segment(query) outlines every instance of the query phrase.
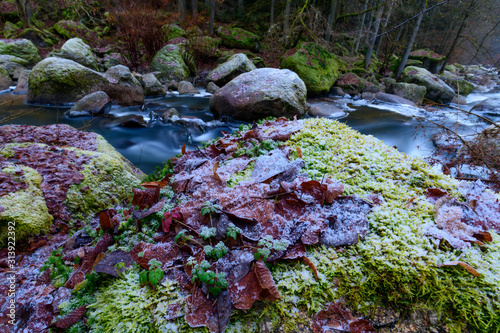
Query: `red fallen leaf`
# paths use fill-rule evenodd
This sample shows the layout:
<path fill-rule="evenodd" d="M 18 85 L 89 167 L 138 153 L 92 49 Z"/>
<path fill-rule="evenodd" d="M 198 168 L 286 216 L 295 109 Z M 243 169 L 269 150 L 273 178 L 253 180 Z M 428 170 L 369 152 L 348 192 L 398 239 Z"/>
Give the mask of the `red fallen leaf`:
<path fill-rule="evenodd" d="M 215 311 L 212 305 L 212 301 L 205 295 L 201 289 L 197 289 L 192 295 L 189 295 L 186 299 L 188 311 L 185 316 L 186 321 L 188 322 L 189 326 L 193 328 L 197 327 L 208 326 L 211 318 L 214 315 Z"/>
<path fill-rule="evenodd" d="M 156 204 L 159 200 L 160 188 L 156 187 L 154 188 L 148 188 L 144 190 L 135 188 L 133 189 L 134 197 L 133 195 L 132 206 L 138 206 L 142 210 L 152 206 Z"/>
<path fill-rule="evenodd" d="M 464 268 L 470 273 L 477 277 L 479 277 L 481 276 L 476 270 L 466 263 L 461 261 L 451 261 L 441 264 L 439 264 L 438 267 L 445 267 L 460 266 Z"/>
<path fill-rule="evenodd" d="M 164 320 L 171 320 L 180 317 L 184 315 L 183 306 L 180 304 L 176 303 L 172 303 L 167 306 L 167 312 L 165 318 L 164 316 Z"/>
<path fill-rule="evenodd" d="M 289 260 L 301 258 L 305 257 L 306 255 L 305 247 L 303 243 L 299 242 L 289 249 L 287 251 L 283 257 L 281 258 L 283 259 L 287 259 Z"/>
<path fill-rule="evenodd" d="M 345 305 L 340 302 L 333 302 L 328 304 L 327 310 L 320 310 L 311 323 L 311 328 L 314 333 L 333 333 L 340 332 L 363 333 L 376 332 L 372 325 L 364 319 L 354 318 Z"/>
<path fill-rule="evenodd" d="M 86 305 L 85 305 L 75 309 L 63 318 L 49 325 L 46 329 L 50 328 L 67 329 L 82 319 L 86 311 Z"/>
<path fill-rule="evenodd" d="M 145 188 L 154 188 L 159 187 L 160 189 L 163 188 L 168 185 L 168 181 L 161 180 L 163 181 L 153 182 L 146 182 L 139 185 Z"/>
<path fill-rule="evenodd" d="M 37 286 L 44 284 L 49 284 L 51 281 L 50 277 L 51 273 L 51 272 L 50 268 L 48 268 L 37 278 L 35 286 L 36 285 Z"/>
<path fill-rule="evenodd" d="M 490 233 L 486 231 L 480 231 L 480 232 L 473 234 L 472 238 L 473 237 L 482 242 L 491 242 L 493 241 L 492 237 Z"/>
<path fill-rule="evenodd" d="M 183 220 L 182 215 L 180 212 L 180 207 L 175 207 L 177 208 L 172 209 L 172 211 L 164 213 L 163 215 L 162 222 L 162 230 L 165 232 L 169 232 L 170 227 L 173 221 L 174 220 L 178 221 L 182 221 Z"/>
<path fill-rule="evenodd" d="M 426 190 L 426 196 L 429 200 L 431 203 L 435 203 L 441 198 L 448 195 L 448 193 L 447 192 L 437 188 L 430 188 Z"/>
<path fill-rule="evenodd" d="M 156 213 L 161 210 L 166 202 L 166 200 L 164 197 L 163 199 L 159 201 L 147 210 L 145 211 L 135 211 L 133 215 L 134 218 L 138 220 L 140 220 L 152 214 Z"/>
<path fill-rule="evenodd" d="M 281 298 L 278 290 L 270 271 L 265 264 L 261 261 L 257 261 L 254 265 L 253 269 L 260 285 L 262 289 L 267 290 L 271 296 L 271 300 L 276 300 Z"/>
<path fill-rule="evenodd" d="M 96 264 L 94 268 L 95 272 L 107 274 L 115 277 L 119 277 L 119 273 L 123 273 L 127 268 L 131 267 L 134 262 L 133 258 L 129 253 L 119 250 L 112 252 L 105 256 L 100 262 Z M 116 265 L 123 262 L 125 266 L 117 270 Z"/>
<path fill-rule="evenodd" d="M 99 213 L 99 222 L 101 229 L 105 231 L 110 229 L 114 227 L 115 225 L 114 220 L 111 219 L 116 215 L 116 210 L 112 209 L 106 209 L 108 210 L 104 210 Z"/>
<path fill-rule="evenodd" d="M 232 302 L 237 309 L 246 310 L 250 309 L 255 301 L 258 301 L 262 299 L 260 295 L 263 289 L 260 285 L 253 269 L 241 279 L 235 283 L 229 286 L 228 291 Z"/>
<path fill-rule="evenodd" d="M 181 149 L 181 154 L 184 156 L 186 153 L 186 143 L 184 143 Z"/>

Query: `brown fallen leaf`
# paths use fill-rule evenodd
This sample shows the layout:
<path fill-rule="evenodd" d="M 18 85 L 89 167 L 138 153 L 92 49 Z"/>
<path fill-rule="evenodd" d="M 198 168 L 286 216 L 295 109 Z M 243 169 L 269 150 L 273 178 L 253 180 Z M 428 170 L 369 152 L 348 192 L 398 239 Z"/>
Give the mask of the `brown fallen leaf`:
<path fill-rule="evenodd" d="M 217 172 L 217 170 L 219 166 L 219 161 L 218 161 L 213 165 L 212 172 L 213 170 L 213 174 L 215 178 L 216 179 L 222 183 L 223 181 Z"/>
<path fill-rule="evenodd" d="M 298 159 L 299 158 L 303 158 L 303 153 L 300 147 L 297 147 L 296 149 Z"/>
<path fill-rule="evenodd" d="M 479 241 L 483 242 L 492 242 L 493 240 L 493 239 L 490 233 L 486 231 L 480 231 L 480 232 L 473 234 L 472 238 L 473 237 L 475 238 Z"/>
<path fill-rule="evenodd" d="M 316 280 L 319 280 L 319 278 L 316 266 L 314 264 L 308 257 L 305 256 L 301 258 L 304 263 L 305 264 L 309 266 L 313 272 L 315 276 Z"/>
<path fill-rule="evenodd" d="M 181 154 L 184 155 L 186 154 L 186 143 L 184 143 L 181 149 Z"/>
<path fill-rule="evenodd" d="M 376 332 L 372 325 L 367 321 L 363 319 L 354 317 L 344 304 L 340 302 L 332 302 L 327 305 L 327 309 L 319 311 L 311 323 L 311 328 L 314 333 L 336 333 L 340 332 L 365 333 Z"/>
<path fill-rule="evenodd" d="M 275 299 L 281 299 L 281 295 L 280 295 L 271 273 L 267 267 L 263 262 L 259 260 L 254 265 L 254 271 L 260 285 L 262 289 L 267 290 L 271 296 Z"/>
<path fill-rule="evenodd" d="M 158 187 L 161 189 L 168 185 L 168 180 L 161 180 L 163 181 L 151 182 L 146 182 L 139 185 L 146 188 L 154 188 Z"/>
<path fill-rule="evenodd" d="M 67 329 L 82 319 L 86 311 L 86 305 L 85 305 L 75 309 L 63 318 L 49 325 L 46 329 L 50 328 Z"/>
<path fill-rule="evenodd" d="M 470 273 L 477 277 L 479 277 L 481 276 L 476 270 L 466 263 L 461 261 L 451 261 L 441 264 L 439 264 L 438 267 L 445 267 L 460 266 L 464 268 Z"/>

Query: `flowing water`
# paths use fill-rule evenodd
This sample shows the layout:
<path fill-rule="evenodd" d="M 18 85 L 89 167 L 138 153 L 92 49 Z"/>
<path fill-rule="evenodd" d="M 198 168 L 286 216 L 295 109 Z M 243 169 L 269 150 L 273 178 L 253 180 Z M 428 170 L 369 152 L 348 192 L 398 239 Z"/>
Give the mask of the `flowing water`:
<path fill-rule="evenodd" d="M 113 106 L 110 112 L 111 117 L 87 117 L 69 118 L 63 114 L 69 109 L 63 107 L 33 106 L 25 104 L 25 95 L 14 95 L 7 90 L 0 95 L 0 124 L 17 124 L 40 125 L 64 123 L 79 129 L 91 130 L 101 135 L 123 155 L 146 173 L 150 173 L 163 162 L 181 152 L 181 148 L 185 142 L 188 149 L 193 149 L 203 142 L 220 136 L 221 131 L 231 132 L 237 129 L 242 122 L 222 122 L 214 119 L 209 109 L 209 95 L 205 93 L 193 96 L 181 96 L 173 94 L 158 98 L 146 99 L 145 106 L 127 107 Z M 341 111 L 334 117 L 364 134 L 370 134 L 384 141 L 387 145 L 394 146 L 400 151 L 412 156 L 426 157 L 431 155 L 434 147 L 431 137 L 441 130 L 436 127 L 427 127 L 423 130 L 419 127 L 422 123 L 421 118 L 428 119 L 453 127 L 457 127 L 460 133 L 476 132 L 487 125 L 474 117 L 467 116 L 453 108 L 446 108 L 436 111 L 429 111 L 409 106 L 365 101 L 330 96 L 322 99 L 328 103 L 334 103 Z M 172 107 L 177 109 L 182 115 L 201 119 L 182 123 L 163 123 L 156 115 Z M 141 115 L 148 122 L 148 127 L 136 128 L 119 127 L 113 118 L 131 114 Z M 500 92 L 494 91 L 489 93 L 471 94 L 468 98 L 468 105 L 461 107 L 467 112 L 473 105 L 489 97 L 500 99 Z M 485 116 L 500 121 L 500 113 L 491 112 Z"/>

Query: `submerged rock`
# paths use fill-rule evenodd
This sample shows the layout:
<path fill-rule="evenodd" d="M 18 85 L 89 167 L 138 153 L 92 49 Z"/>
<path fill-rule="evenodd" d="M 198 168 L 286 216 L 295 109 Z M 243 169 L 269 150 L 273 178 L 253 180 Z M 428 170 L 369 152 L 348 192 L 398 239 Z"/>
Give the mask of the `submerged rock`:
<path fill-rule="evenodd" d="M 423 68 L 411 66 L 405 68 L 403 72 L 403 80 L 408 83 L 414 83 L 418 85 L 423 86 L 427 89 L 425 97 L 435 102 L 440 103 L 450 103 L 456 95 L 453 89 L 435 75 Z"/>
<path fill-rule="evenodd" d="M 84 97 L 75 104 L 68 112 L 70 117 L 90 115 L 97 115 L 106 114 L 109 110 L 111 106 L 111 100 L 105 92 L 101 91 L 97 91 Z"/>
<path fill-rule="evenodd" d="M 165 111 L 160 114 L 160 117 L 163 122 L 168 122 L 171 118 L 175 116 L 179 118 L 179 120 L 181 116 L 179 112 L 174 108 L 171 108 Z"/>
<path fill-rule="evenodd" d="M 291 118 L 302 115 L 307 111 L 306 98 L 306 88 L 304 82 L 294 73 L 288 70 L 281 70 L 268 68 L 254 70 L 250 72 L 242 74 L 231 81 L 214 94 L 210 99 L 210 107 L 216 118 L 223 116 L 241 120 L 251 121 L 271 116 L 278 117 L 286 117 Z"/>
<path fill-rule="evenodd" d="M 396 95 L 380 92 L 379 92 L 375 94 L 375 98 L 381 101 L 389 103 L 398 104 L 403 104 L 412 106 L 416 107 L 416 104 L 412 101 Z"/>
<path fill-rule="evenodd" d="M 113 124 L 118 124 L 118 126 L 125 127 L 133 128 L 148 127 L 148 124 L 142 115 L 127 115 L 125 116 L 119 117 L 112 121 Z"/>
<path fill-rule="evenodd" d="M 218 66 L 207 75 L 206 80 L 210 82 L 214 82 L 219 87 L 223 86 L 236 77 L 241 74 L 247 72 L 251 71 L 258 68 L 254 64 L 246 55 L 242 53 L 238 53 L 230 57 L 227 61 L 222 64 Z"/>

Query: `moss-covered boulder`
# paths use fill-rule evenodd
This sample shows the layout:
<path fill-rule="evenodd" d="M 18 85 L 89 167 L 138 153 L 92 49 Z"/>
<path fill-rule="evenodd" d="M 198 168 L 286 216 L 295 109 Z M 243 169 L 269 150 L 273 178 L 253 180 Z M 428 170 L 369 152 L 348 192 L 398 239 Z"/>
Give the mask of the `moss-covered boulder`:
<path fill-rule="evenodd" d="M 13 38 L 20 39 L 18 38 L 26 39 L 32 42 L 36 46 L 42 48 L 50 47 L 57 43 L 60 40 L 53 34 L 47 30 L 35 28 L 36 27 L 30 27 L 32 28 L 25 29 L 17 33 Z"/>
<path fill-rule="evenodd" d="M 345 92 L 351 95 L 355 95 L 360 94 L 367 85 L 367 82 L 354 73 L 350 72 L 352 73 L 347 73 L 342 75 L 337 78 L 335 85 L 341 88 Z"/>
<path fill-rule="evenodd" d="M 412 66 L 409 66 L 404 69 L 402 78 L 404 82 L 417 84 L 418 85 L 423 86 L 427 89 L 425 97 L 435 102 L 440 103 L 450 103 L 455 96 L 455 91 L 435 75 L 431 73 L 426 69 Z"/>
<path fill-rule="evenodd" d="M 475 85 L 464 78 L 464 77 L 452 72 L 445 70 L 439 77 L 454 90 L 456 94 L 463 96 L 467 96 L 475 89 Z"/>
<path fill-rule="evenodd" d="M 333 85 L 340 74 L 341 62 L 335 56 L 331 54 L 324 48 L 318 44 L 314 43 L 302 43 L 298 49 L 294 49 L 286 53 L 280 67 L 289 69 L 295 72 L 303 80 L 306 85 L 308 95 L 316 95 L 328 92 Z"/>
<path fill-rule="evenodd" d="M 190 71 L 183 58 L 183 47 L 178 45 L 169 44 L 162 48 L 154 57 L 150 65 L 150 70 L 157 72 L 157 77 L 163 84 L 172 80 L 180 81 L 187 80 L 190 75 Z"/>
<path fill-rule="evenodd" d="M 209 82 L 213 82 L 220 87 L 226 84 L 233 79 L 239 75 L 243 73 L 251 71 L 258 68 L 254 64 L 244 53 L 239 53 L 232 56 L 225 62 L 221 64 L 214 69 L 207 75 L 206 80 Z"/>
<path fill-rule="evenodd" d="M 447 56 L 440 55 L 428 49 L 421 49 L 411 52 L 408 59 L 411 60 L 416 60 L 422 62 L 422 66 L 429 71 L 434 74 L 438 73 L 441 69 Z"/>
<path fill-rule="evenodd" d="M 90 30 L 82 23 L 69 20 L 62 20 L 54 24 L 54 29 L 62 38 L 69 39 L 75 37 L 81 37 L 85 36 L 90 33 Z"/>
<path fill-rule="evenodd" d="M 164 33 L 164 37 L 163 39 L 165 42 L 171 40 L 175 38 L 183 38 L 187 36 L 186 31 L 176 24 L 168 24 L 170 25 L 166 25 L 162 26 L 162 30 Z"/>
<path fill-rule="evenodd" d="M 145 96 L 161 96 L 166 94 L 166 92 L 163 86 L 162 85 L 153 73 L 149 73 L 144 75 L 143 75 L 141 79 L 141 82 Z"/>
<path fill-rule="evenodd" d="M 10 55 L 0 55 L 0 68 L 4 69 L 13 79 L 18 79 L 21 74 L 21 72 L 25 70 L 29 67 L 29 62 L 24 59 L 22 59 L 18 57 Z"/>
<path fill-rule="evenodd" d="M 229 48 L 247 49 L 254 51 L 259 51 L 260 47 L 259 43 L 259 39 L 257 35 L 241 28 L 235 27 L 219 27 L 217 30 L 217 34 L 222 40 L 223 45 Z"/>
<path fill-rule="evenodd" d="M 1 237 L 0 242 L 4 243 L 9 221 L 16 223 L 16 240 L 20 242 L 31 236 L 47 233 L 53 220 L 69 223 L 76 218 L 80 219 L 119 203 L 129 195 L 131 188 L 139 184 L 144 174 L 136 169 L 120 154 L 99 135 L 76 130 L 68 125 L 53 125 L 37 127 L 22 125 L 7 125 L 0 127 L 0 175 L 2 182 L 0 189 L 0 221 Z"/>
<path fill-rule="evenodd" d="M 72 60 L 82 65 L 97 71 L 99 71 L 97 61 L 89 45 L 86 44 L 82 39 L 78 38 L 72 38 L 63 45 L 60 50 L 53 51 L 48 57 L 57 57 Z"/>
<path fill-rule="evenodd" d="M 62 104 L 73 103 L 87 95 L 95 91 L 104 90 L 108 82 L 105 76 L 89 68 L 68 59 L 63 59 L 54 57 L 50 57 L 41 61 L 35 66 L 30 74 L 28 88 L 27 99 L 29 103 L 50 104 Z"/>
<path fill-rule="evenodd" d="M 10 38 L 16 34 L 17 30 L 19 30 L 19 28 L 14 24 L 9 21 L 8 20 L 5 24 L 3 28 L 3 32 L 4 38 Z"/>
<path fill-rule="evenodd" d="M 28 65 L 33 65 L 40 61 L 41 57 L 37 48 L 32 42 L 26 39 L 17 39 L 13 40 L 0 40 L 0 55 L 9 55 L 17 57 L 23 59 L 27 61 Z"/>
<path fill-rule="evenodd" d="M 129 68 L 123 65 L 118 65 L 108 69 L 105 74 L 105 76 L 109 81 L 105 86 L 103 90 L 108 94 L 111 99 L 122 106 L 139 105 L 144 103 L 144 92 L 141 84 L 131 72 Z"/>
<path fill-rule="evenodd" d="M 9 87 L 13 85 L 13 82 L 8 73 L 6 70 L 0 67 L 0 90 L 5 90 L 9 88 Z"/>
<path fill-rule="evenodd" d="M 400 82 L 394 82 L 389 85 L 386 90 L 389 93 L 402 97 L 411 101 L 418 105 L 422 104 L 424 98 L 428 89 L 424 86 L 420 86 L 416 84 Z"/>
<path fill-rule="evenodd" d="M 295 73 L 288 70 L 281 70 L 270 68 L 263 68 L 254 70 L 250 72 L 241 74 L 216 92 L 210 99 L 210 108 L 212 112 L 217 118 L 223 116 L 246 121 L 251 121 L 271 116 L 278 117 L 286 117 L 291 118 L 305 114 L 307 110 L 306 99 L 306 88 L 304 83 Z"/>

